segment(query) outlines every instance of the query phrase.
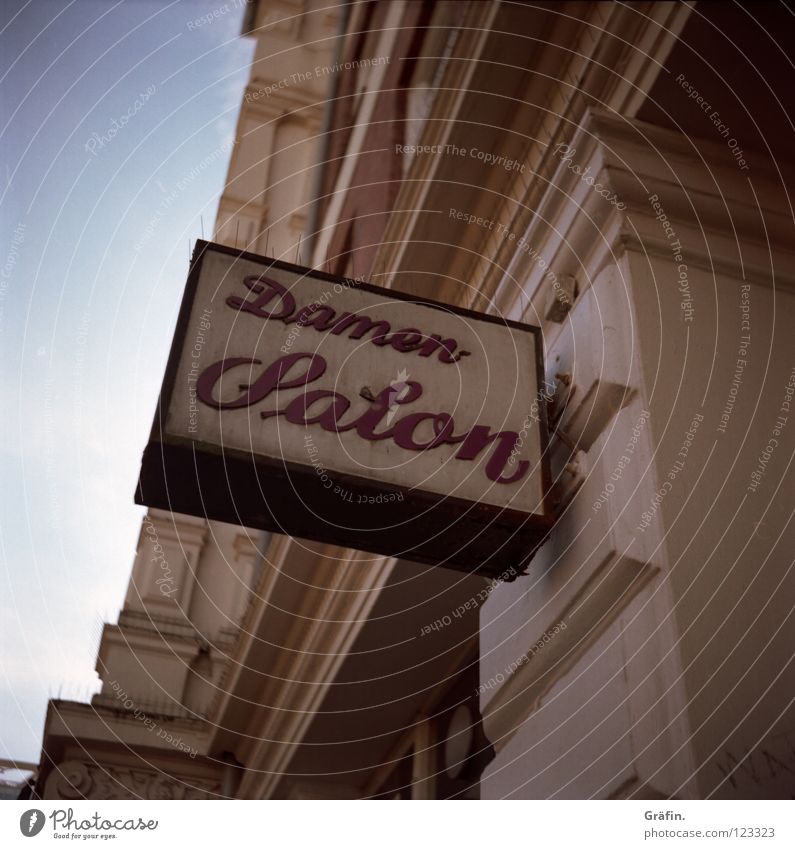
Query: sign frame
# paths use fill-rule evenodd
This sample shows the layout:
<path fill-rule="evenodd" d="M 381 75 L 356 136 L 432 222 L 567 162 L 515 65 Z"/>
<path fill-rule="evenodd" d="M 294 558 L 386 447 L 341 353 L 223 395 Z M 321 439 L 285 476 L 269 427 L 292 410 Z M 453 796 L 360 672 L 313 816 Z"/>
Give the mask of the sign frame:
<path fill-rule="evenodd" d="M 522 574 L 532 556 L 545 541 L 554 523 L 550 493 L 549 441 L 546 406 L 539 394 L 536 426 L 539 430 L 543 513 L 533 513 L 333 471 L 333 479 L 364 500 L 368 508 L 356 511 L 357 528 L 348 528 L 352 501 L 328 497 L 314 466 L 166 433 L 163 426 L 176 388 L 180 363 L 205 256 L 212 250 L 269 268 L 274 268 L 369 292 L 391 300 L 408 301 L 473 320 L 493 323 L 533 334 L 537 388 L 544 386 L 543 346 L 541 328 L 311 269 L 203 240 L 197 239 L 182 300 L 148 444 L 144 450 L 134 503 L 315 541 L 506 580 Z M 389 503 L 389 512 L 368 509 L 380 496 Z M 310 505 L 323 504 L 324 515 L 319 517 Z"/>

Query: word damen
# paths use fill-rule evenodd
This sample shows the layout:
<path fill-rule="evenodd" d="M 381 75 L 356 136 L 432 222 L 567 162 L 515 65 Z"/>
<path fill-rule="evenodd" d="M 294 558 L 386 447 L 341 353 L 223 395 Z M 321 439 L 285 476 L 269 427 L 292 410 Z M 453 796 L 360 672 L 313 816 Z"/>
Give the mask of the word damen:
<path fill-rule="evenodd" d="M 339 315 L 330 306 L 315 302 L 298 309 L 293 295 L 280 283 L 264 276 L 247 276 L 242 283 L 257 297 L 251 300 L 237 296 L 229 296 L 226 301 L 227 305 L 265 320 L 281 321 L 288 325 L 294 323 L 301 327 L 312 327 L 319 332 L 329 332 L 334 335 L 346 334 L 350 339 L 360 340 L 370 332 L 374 334 L 369 341 L 378 346 L 390 346 L 395 350 L 402 353 L 416 352 L 420 357 L 429 357 L 438 350 L 438 359 L 444 363 L 453 363 L 468 355 L 468 350 L 456 353 L 457 343 L 454 339 L 444 339 L 438 334 L 427 335 L 417 328 L 407 328 L 390 333 L 391 325 L 385 320 L 373 320 L 363 314 L 344 312 Z M 277 306 L 266 310 L 273 298 L 278 298 Z"/>

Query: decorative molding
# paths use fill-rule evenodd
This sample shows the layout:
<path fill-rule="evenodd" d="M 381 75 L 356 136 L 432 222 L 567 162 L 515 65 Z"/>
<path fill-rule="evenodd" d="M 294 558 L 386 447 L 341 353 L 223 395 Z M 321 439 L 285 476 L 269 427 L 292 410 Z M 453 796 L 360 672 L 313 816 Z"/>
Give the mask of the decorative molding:
<path fill-rule="evenodd" d="M 546 38 L 551 47 L 534 59 L 533 72 L 527 74 L 526 88 L 515 95 L 517 102 L 535 103 L 539 75 L 550 76 L 550 62 L 559 63 L 559 51 L 554 44 L 565 44 L 570 51 L 566 66 L 553 72 L 558 85 L 546 96 L 545 108 L 538 108 L 537 120 L 529 126 L 523 113 L 520 122 L 502 132 L 519 134 L 527 138 L 523 161 L 532 180 L 517 178 L 509 186 L 499 184 L 502 176 L 496 168 L 488 178 L 488 187 L 477 181 L 476 195 L 482 199 L 485 188 L 492 187 L 491 205 L 477 210 L 482 217 L 504 223 L 515 236 L 525 233 L 536 216 L 537 205 L 547 181 L 557 166 L 552 151 L 555 141 L 571 135 L 571 129 L 579 125 L 589 103 L 603 104 L 609 110 L 638 110 L 692 9 L 685 5 L 670 3 L 645 3 L 644 13 L 612 4 L 592 4 L 575 37 L 570 30 L 572 18 L 561 14 L 555 21 L 556 30 Z M 407 213 L 391 217 L 373 266 L 398 271 L 410 251 L 424 224 L 430 190 L 443 165 L 443 156 L 413 157 L 394 207 Z M 454 126 L 467 123 L 465 107 L 474 108 L 466 98 L 472 75 L 487 44 L 497 53 L 496 39 L 505 34 L 493 29 L 491 19 L 477 29 L 481 36 L 475 44 L 462 39 L 455 53 L 468 61 L 452 63 L 422 130 L 420 144 L 441 145 L 450 142 Z M 480 254 L 492 258 L 474 269 L 471 253 L 451 245 L 450 273 L 454 278 L 461 267 L 468 269 L 468 280 L 478 288 L 475 303 L 472 288 L 450 288 L 452 301 L 474 309 L 491 307 L 516 253 L 516 243 L 495 232 L 478 234 Z M 614 69 L 631 66 L 635 77 L 627 78 Z M 637 28 L 631 42 L 623 36 Z M 631 82 L 640 77 L 642 86 Z"/>
<path fill-rule="evenodd" d="M 297 121 L 318 132 L 321 119 L 324 101 L 323 91 L 316 92 L 303 90 L 299 85 L 278 89 L 270 94 L 254 97 L 272 84 L 263 80 L 256 79 L 249 82 L 244 97 L 241 115 L 241 127 L 246 120 L 254 120 L 258 122 L 258 129 L 285 118 Z"/>
<path fill-rule="evenodd" d="M 580 585 L 576 591 L 566 595 L 564 605 L 546 617 L 529 638 L 531 642 L 525 653 L 526 662 L 502 673 L 504 680 L 489 701 L 481 706 L 484 730 L 498 752 L 507 744 L 522 724 L 537 708 L 541 700 L 582 658 L 658 570 L 650 564 L 619 556 L 615 550 L 611 551 L 593 570 L 581 569 L 574 579 Z M 545 644 L 536 651 L 538 632 Z M 555 634 L 547 644 L 544 639 L 550 632 Z"/>
<path fill-rule="evenodd" d="M 220 792 L 220 782 L 187 776 L 166 775 L 160 772 L 117 766 L 105 766 L 74 760 L 67 760 L 55 766 L 45 783 L 44 798 L 50 800 L 76 800 L 83 799 L 112 800 L 145 799 L 149 800 L 208 799 L 217 797 Z"/>
<path fill-rule="evenodd" d="M 268 710 L 255 714 L 248 729 L 249 741 L 253 742 L 252 749 L 245 761 L 249 770 L 244 777 L 240 789 L 241 798 L 269 798 L 310 726 L 315 712 L 320 706 L 378 597 L 378 590 L 383 587 L 397 562 L 396 558 L 374 557 L 367 569 L 351 568 L 359 552 L 330 548 L 328 557 L 315 555 L 313 577 L 303 605 L 293 627 L 284 639 L 283 650 L 269 682 L 265 684 L 259 700 L 262 705 L 290 705 L 287 710 Z"/>
<path fill-rule="evenodd" d="M 777 190 L 785 165 L 754 166 L 753 180 L 726 159 L 725 145 L 699 140 L 697 149 L 690 137 L 643 122 L 618 117 L 601 110 L 588 110 L 569 145 L 566 162 L 561 149 L 558 164 L 522 238 L 559 275 L 574 275 L 582 292 L 607 264 L 616 262 L 629 249 L 673 262 L 671 244 L 659 222 L 649 197 L 655 195 L 680 240 L 688 266 L 767 285 L 795 287 L 795 257 L 790 238 L 791 220 L 785 197 Z M 501 314 L 514 318 L 536 311 L 542 316 L 551 285 L 544 269 L 525 252 L 515 250 L 494 299 Z M 582 178 L 586 174 L 626 206 L 623 210 L 600 195 Z M 771 255 L 776 257 L 776 265 L 771 270 Z"/>

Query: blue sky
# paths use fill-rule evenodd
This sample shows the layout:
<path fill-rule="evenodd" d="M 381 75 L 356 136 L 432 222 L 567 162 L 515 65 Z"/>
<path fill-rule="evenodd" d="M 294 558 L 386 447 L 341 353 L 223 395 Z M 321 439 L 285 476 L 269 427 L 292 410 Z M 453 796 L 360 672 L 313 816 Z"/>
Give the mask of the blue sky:
<path fill-rule="evenodd" d="M 189 247 L 202 231 L 210 237 L 225 174 L 254 42 L 238 37 L 243 8 L 239 1 L 58 0 L 0 1 L 0 141 L 4 174 L 0 204 L 0 342 L 2 393 L 0 540 L 0 730 L 0 757 L 38 761 L 47 699 L 55 695 L 86 701 L 98 687 L 94 665 L 102 621 L 115 621 L 123 600 L 143 512 L 132 500 L 140 459 L 149 429 L 186 276 Z M 207 22 L 197 23 L 203 15 L 221 10 Z"/>

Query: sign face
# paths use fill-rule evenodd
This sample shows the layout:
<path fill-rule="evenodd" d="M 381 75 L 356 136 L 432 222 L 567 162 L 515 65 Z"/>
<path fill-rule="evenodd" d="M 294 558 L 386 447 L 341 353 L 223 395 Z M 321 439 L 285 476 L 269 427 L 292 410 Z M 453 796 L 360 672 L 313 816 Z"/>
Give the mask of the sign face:
<path fill-rule="evenodd" d="M 149 445 L 145 450 L 136 502 L 369 551 L 497 576 L 523 565 L 549 530 L 545 408 L 543 400 L 540 331 L 536 328 L 416 298 L 200 241 L 195 252 Z"/>

